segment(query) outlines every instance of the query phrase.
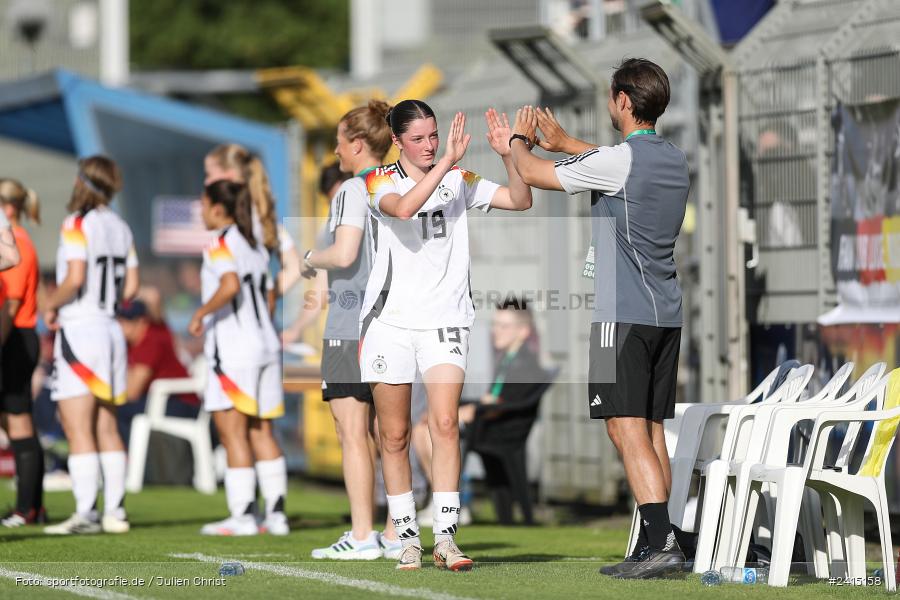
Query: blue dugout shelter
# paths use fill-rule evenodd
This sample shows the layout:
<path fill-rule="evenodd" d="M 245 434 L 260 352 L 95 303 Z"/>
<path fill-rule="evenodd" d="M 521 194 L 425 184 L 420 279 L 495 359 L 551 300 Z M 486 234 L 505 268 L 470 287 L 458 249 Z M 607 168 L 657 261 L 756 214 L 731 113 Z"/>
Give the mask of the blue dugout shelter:
<path fill-rule="evenodd" d="M 225 142 L 240 143 L 261 158 L 267 169 L 279 216 L 291 216 L 293 192 L 290 139 L 286 131 L 205 108 L 128 89 L 106 87 L 94 81 L 65 70 L 56 70 L 31 78 L 0 83 L 0 135 L 78 157 L 104 153 L 117 161 L 123 173 L 124 188 L 118 199 L 118 208 L 133 228 L 139 250 L 150 248 L 153 201 L 161 197 L 198 197 L 203 185 L 203 158 L 212 147 Z"/>

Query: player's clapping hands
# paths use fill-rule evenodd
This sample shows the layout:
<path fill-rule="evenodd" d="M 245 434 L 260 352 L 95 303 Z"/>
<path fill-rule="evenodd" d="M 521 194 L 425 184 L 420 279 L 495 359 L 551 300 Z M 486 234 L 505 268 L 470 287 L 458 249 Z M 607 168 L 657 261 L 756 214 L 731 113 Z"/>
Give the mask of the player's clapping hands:
<path fill-rule="evenodd" d="M 512 132 L 506 113 L 498 113 L 494 108 L 490 108 L 485 114 L 485 117 L 488 129 L 487 136 L 488 141 L 493 150 L 502 157 L 510 154 L 510 147 L 509 143 Z"/>
<path fill-rule="evenodd" d="M 452 122 L 445 147 L 444 158 L 449 161 L 451 165 L 455 165 L 464 155 L 471 139 L 471 135 L 465 132 L 466 117 L 463 113 L 457 112 Z"/>

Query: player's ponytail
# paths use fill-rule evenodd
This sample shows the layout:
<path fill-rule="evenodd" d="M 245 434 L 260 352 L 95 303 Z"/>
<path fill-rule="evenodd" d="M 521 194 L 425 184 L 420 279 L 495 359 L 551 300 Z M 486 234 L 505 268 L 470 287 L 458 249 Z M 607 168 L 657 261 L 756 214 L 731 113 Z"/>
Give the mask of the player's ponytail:
<path fill-rule="evenodd" d="M 252 208 L 252 200 L 250 191 L 247 186 L 240 186 L 236 193 L 233 217 L 240 232 L 251 247 L 255 248 L 257 243 L 253 231 Z"/>
<path fill-rule="evenodd" d="M 398 137 L 407 131 L 411 122 L 418 119 L 436 118 L 434 112 L 429 105 L 420 100 L 414 99 L 408 99 L 400 102 L 393 107 L 386 115 L 386 119 L 393 134 Z"/>
<path fill-rule="evenodd" d="M 348 140 L 362 139 L 373 156 L 380 161 L 387 153 L 391 146 L 391 131 L 389 123 L 389 116 L 392 110 L 386 102 L 379 100 L 370 100 L 366 106 L 357 107 L 348 112 L 342 117 L 340 122 L 344 124 L 344 134 Z"/>
<path fill-rule="evenodd" d="M 13 206 L 17 219 L 20 219 L 23 210 L 27 217 L 37 224 L 40 224 L 40 212 L 38 196 L 32 189 L 26 187 L 20 182 L 14 179 L 1 178 L 0 181 L 0 204 Z"/>
<path fill-rule="evenodd" d="M 274 207 L 274 202 L 268 178 L 263 165 L 259 158 L 253 156 L 249 161 L 246 168 L 245 179 L 252 204 L 256 209 L 262 228 L 263 238 L 262 243 L 270 251 L 278 250 L 278 235 Z"/>
<path fill-rule="evenodd" d="M 223 180 L 218 180 L 206 186 L 204 191 L 211 205 L 218 205 L 222 206 L 227 216 L 233 219 L 239 231 L 251 247 L 255 248 L 257 244 L 253 231 L 251 198 L 246 184 Z"/>

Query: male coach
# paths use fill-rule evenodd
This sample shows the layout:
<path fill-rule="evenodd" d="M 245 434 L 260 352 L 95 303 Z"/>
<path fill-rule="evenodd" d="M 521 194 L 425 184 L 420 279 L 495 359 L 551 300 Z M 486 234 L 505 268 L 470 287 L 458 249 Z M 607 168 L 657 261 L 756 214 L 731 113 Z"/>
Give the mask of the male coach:
<path fill-rule="evenodd" d="M 655 133 L 655 124 L 670 100 L 670 85 L 664 70 L 647 59 L 625 60 L 612 75 L 608 108 L 613 127 L 623 135 L 623 143 L 603 148 L 569 137 L 548 109 L 520 108 L 510 142 L 514 164 L 527 185 L 572 193 L 591 191 L 592 248 L 587 261 L 596 260 L 594 290 L 596 295 L 590 335 L 588 398 L 590 417 L 605 419 L 610 437 L 624 463 L 627 478 L 640 510 L 642 525 L 636 550 L 622 563 L 601 569 L 602 573 L 628 579 L 659 577 L 680 569 L 685 558 L 675 538 L 666 507 L 672 477 L 664 438 L 663 419 L 673 417 L 682 317 L 682 292 L 676 275 L 674 249 L 684 216 L 689 188 L 689 174 L 684 152 Z M 542 133 L 541 148 L 573 155 L 553 163 L 530 154 L 538 128 Z"/>

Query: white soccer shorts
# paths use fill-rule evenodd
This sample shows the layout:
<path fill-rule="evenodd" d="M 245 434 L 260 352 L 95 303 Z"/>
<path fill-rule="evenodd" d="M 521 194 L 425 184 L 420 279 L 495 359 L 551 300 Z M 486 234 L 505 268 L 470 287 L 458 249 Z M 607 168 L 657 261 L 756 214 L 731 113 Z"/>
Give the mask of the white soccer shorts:
<path fill-rule="evenodd" d="M 377 382 L 393 384 L 411 383 L 415 381 L 417 370 L 424 374 L 432 367 L 444 364 L 455 365 L 465 371 L 467 362 L 469 335 L 469 327 L 449 327 L 437 329 L 422 330 L 401 328 L 386 324 L 375 318 L 370 323 L 360 341 L 360 367 L 362 382 Z"/>
<path fill-rule="evenodd" d="M 245 367 L 239 368 L 216 365 L 216 361 L 211 361 L 203 403 L 204 409 L 209 412 L 227 410 L 233 408 L 246 415 L 265 419 L 273 419 L 283 416 L 284 412 L 283 390 L 280 363 L 274 362 L 258 367 Z"/>
<path fill-rule="evenodd" d="M 54 401 L 87 395 L 91 395 L 103 401 L 119 406 L 126 402 L 127 346 L 120 325 L 114 319 L 94 318 L 64 324 L 57 332 L 54 343 L 54 371 L 51 396 Z"/>

